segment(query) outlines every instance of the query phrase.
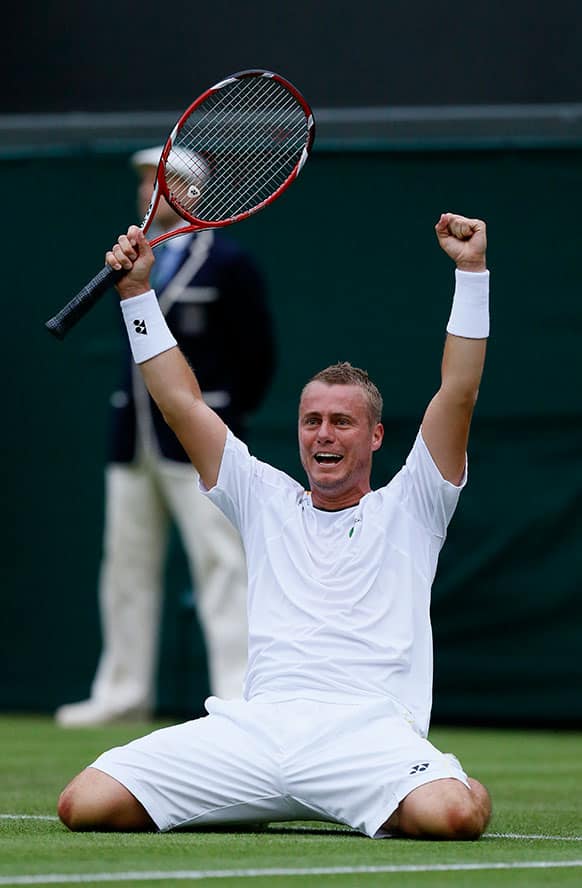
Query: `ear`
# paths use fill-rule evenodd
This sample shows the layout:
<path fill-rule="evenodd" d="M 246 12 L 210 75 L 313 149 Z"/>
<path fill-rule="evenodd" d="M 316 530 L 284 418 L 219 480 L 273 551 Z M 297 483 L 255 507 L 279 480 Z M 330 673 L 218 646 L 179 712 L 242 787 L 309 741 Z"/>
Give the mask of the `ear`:
<path fill-rule="evenodd" d="M 372 434 L 372 451 L 374 452 L 380 449 L 383 441 L 384 433 L 384 428 L 381 423 L 377 423 L 374 428 Z"/>

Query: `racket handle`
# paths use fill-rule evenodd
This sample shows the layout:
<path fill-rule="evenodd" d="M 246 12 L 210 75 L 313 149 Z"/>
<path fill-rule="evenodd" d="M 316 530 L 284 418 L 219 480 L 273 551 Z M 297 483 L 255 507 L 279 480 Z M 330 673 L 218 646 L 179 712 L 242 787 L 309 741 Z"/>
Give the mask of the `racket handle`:
<path fill-rule="evenodd" d="M 61 340 L 65 337 L 68 332 L 84 317 L 109 288 L 122 278 L 126 273 L 125 269 L 115 270 L 106 264 L 103 269 L 68 303 L 53 317 L 46 322 L 45 326 L 53 336 Z"/>

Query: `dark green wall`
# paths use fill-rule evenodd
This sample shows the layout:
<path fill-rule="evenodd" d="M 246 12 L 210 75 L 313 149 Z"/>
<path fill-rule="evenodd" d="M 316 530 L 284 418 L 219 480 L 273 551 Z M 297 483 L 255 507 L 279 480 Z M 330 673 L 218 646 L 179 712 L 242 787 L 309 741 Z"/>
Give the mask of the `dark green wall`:
<path fill-rule="evenodd" d="M 435 718 L 446 720 L 557 723 L 582 721 L 581 673 L 582 561 L 582 420 L 580 407 L 582 303 L 579 284 L 582 151 L 501 151 L 315 154 L 296 185 L 273 206 L 230 232 L 259 255 L 268 275 L 280 346 L 280 365 L 274 389 L 253 425 L 254 451 L 300 478 L 294 429 L 297 395 L 308 374 L 343 358 L 367 368 L 385 392 L 387 440 L 375 463 L 374 484 L 380 484 L 403 463 L 425 406 L 438 385 L 440 355 L 451 296 L 452 266 L 437 246 L 432 227 L 443 209 L 482 216 L 489 224 L 489 264 L 492 271 L 492 334 L 487 367 L 472 433 L 469 483 L 450 530 L 434 591 L 433 616 L 436 641 Z M 2 618 L 0 628 L 0 708 L 46 710 L 86 695 L 99 651 L 96 587 L 103 510 L 102 481 L 107 397 L 114 384 L 118 339 L 116 300 L 108 298 L 61 344 L 47 335 L 42 324 L 102 265 L 104 251 L 119 231 L 135 219 L 132 177 L 124 154 L 1 162 L 0 191 L 4 198 L 4 361 Z M 187 579 L 178 543 L 173 540 L 158 696 L 162 710 L 199 711 L 207 682 L 198 628 L 184 601 Z"/>

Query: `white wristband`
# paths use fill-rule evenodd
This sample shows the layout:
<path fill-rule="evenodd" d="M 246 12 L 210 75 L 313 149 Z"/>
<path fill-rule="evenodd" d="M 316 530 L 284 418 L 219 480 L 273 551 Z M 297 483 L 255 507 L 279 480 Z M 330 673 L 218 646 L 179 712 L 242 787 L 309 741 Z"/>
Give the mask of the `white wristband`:
<path fill-rule="evenodd" d="M 453 335 L 466 338 L 482 339 L 489 337 L 489 271 L 477 272 L 468 272 L 456 269 L 455 274 L 456 284 L 451 312 L 447 326 L 447 332 Z"/>
<path fill-rule="evenodd" d="M 140 364 L 177 345 L 176 341 L 169 329 L 162 313 L 154 290 L 150 290 L 145 293 L 121 301 L 121 308 L 128 334 L 130 345 L 135 363 Z"/>

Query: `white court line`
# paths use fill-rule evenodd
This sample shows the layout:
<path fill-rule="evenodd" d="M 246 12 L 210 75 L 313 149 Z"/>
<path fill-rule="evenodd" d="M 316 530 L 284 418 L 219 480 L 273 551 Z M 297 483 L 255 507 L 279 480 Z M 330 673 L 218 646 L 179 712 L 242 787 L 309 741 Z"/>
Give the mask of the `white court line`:
<path fill-rule="evenodd" d="M 514 839 L 535 840 L 571 841 L 582 841 L 582 836 L 562 836 L 543 834 L 527 834 L 505 833 L 485 833 L 482 838 L 492 838 Z"/>
<path fill-rule="evenodd" d="M 563 836 L 547 834 L 529 834 L 507 833 L 484 833 L 481 839 L 498 839 L 529 840 L 563 841 L 572 842 L 578 842 L 582 841 L 582 836 Z M 313 830 L 313 827 L 296 826 L 290 828 L 289 832 L 295 833 L 299 831 L 309 832 Z M 329 829 L 330 834 L 333 834 L 334 830 Z M 284 832 L 284 827 L 280 830 Z M 358 835 L 358 833 L 353 834 Z"/>
<path fill-rule="evenodd" d="M 521 840 L 536 840 L 576 842 L 582 841 L 582 836 L 564 836 L 545 834 L 494 833 L 485 833 L 482 838 L 487 839 L 495 839 L 499 838 L 504 839 Z M 47 815 L 7 814 L 0 814 L 0 820 L 4 819 L 9 820 L 28 820 L 59 821 L 58 816 Z M 302 831 L 309 832 L 314 827 L 293 827 L 292 832 Z M 330 834 L 333 834 L 334 830 L 330 829 Z"/>
<path fill-rule="evenodd" d="M 60 819 L 57 816 L 49 815 L 33 815 L 11 814 L 0 814 L 0 819 L 13 820 L 34 820 L 57 821 Z"/>
<path fill-rule="evenodd" d="M 416 865 L 357 866 L 331 867 L 242 869 L 224 870 L 146 871 L 90 873 L 50 874 L 11 876 L 0 877 L 0 885 L 14 885 L 55 884 L 131 881 L 192 880 L 231 878 L 242 878 L 358 874 L 389 874 L 413 872 L 440 872 L 567 868 L 582 867 L 582 859 L 573 861 L 539 861 L 484 863 Z"/>

